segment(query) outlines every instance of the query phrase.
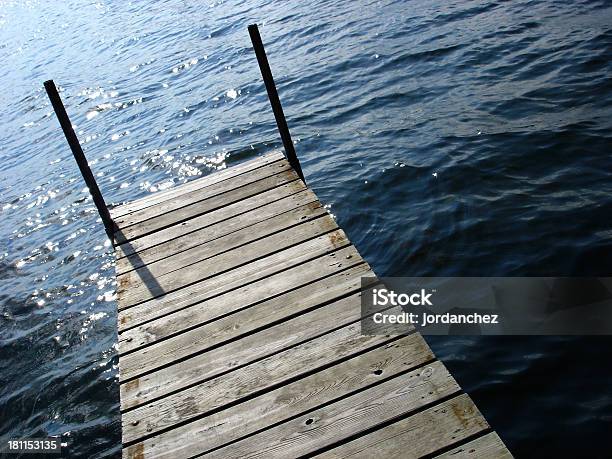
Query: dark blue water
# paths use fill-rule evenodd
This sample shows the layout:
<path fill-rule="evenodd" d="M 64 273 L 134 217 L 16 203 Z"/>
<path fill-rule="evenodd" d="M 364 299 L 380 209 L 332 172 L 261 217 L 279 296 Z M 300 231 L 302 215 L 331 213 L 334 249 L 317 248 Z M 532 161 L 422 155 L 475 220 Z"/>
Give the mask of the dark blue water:
<path fill-rule="evenodd" d="M 107 201 L 118 204 L 243 161 L 280 145 L 245 26 L 258 21 L 307 180 L 380 276 L 491 275 L 612 275 L 612 6 L 603 1 L 344 1 L 122 1 L 0 1 L 0 438 L 63 434 L 74 456 L 109 457 L 120 453 L 113 259 L 108 241 L 42 88 L 44 79 L 55 78 Z M 610 457 L 612 425 L 612 340 L 608 338 L 437 338 L 428 341 L 518 457 Z"/>

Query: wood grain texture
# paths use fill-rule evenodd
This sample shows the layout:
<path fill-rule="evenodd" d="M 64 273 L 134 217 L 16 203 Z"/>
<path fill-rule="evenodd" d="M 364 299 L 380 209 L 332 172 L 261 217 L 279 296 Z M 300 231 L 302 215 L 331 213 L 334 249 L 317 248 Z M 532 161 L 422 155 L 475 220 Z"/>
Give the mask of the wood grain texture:
<path fill-rule="evenodd" d="M 496 432 L 492 432 L 440 455 L 436 456 L 436 459 L 478 459 L 482 458 L 493 459 L 512 459 L 513 457 Z"/>
<path fill-rule="evenodd" d="M 312 201 L 317 200 L 315 194 L 306 188 L 302 181 L 296 180 L 233 203 L 229 205 L 189 219 L 179 224 L 162 229 L 155 232 L 121 244 L 116 247 L 116 257 L 120 258 L 152 248 L 182 236 L 189 238 L 191 233 L 200 230 L 206 230 L 206 233 L 211 235 L 211 239 L 221 236 L 241 227 L 240 222 L 245 219 L 248 224 L 258 221 L 256 216 L 261 212 L 274 213 L 277 205 L 282 205 L 280 201 L 302 199 L 303 194 L 313 197 Z M 225 225 L 229 226 L 229 231 L 225 232 Z"/>
<path fill-rule="evenodd" d="M 124 342 L 126 335 L 122 333 L 141 324 L 145 327 L 140 330 L 145 335 L 152 332 L 144 324 L 154 321 L 158 324 L 165 324 L 170 332 L 175 332 L 175 327 L 186 328 L 181 326 L 182 319 L 192 324 L 192 316 L 200 314 L 200 310 L 212 308 L 217 304 L 223 304 L 228 308 L 224 313 L 230 313 L 238 308 L 245 308 L 256 303 L 310 283 L 344 269 L 364 262 L 353 245 L 325 254 L 324 250 L 331 250 L 331 244 L 316 246 L 318 257 L 296 265 L 278 263 L 275 268 L 280 269 L 287 267 L 284 271 L 276 272 L 268 277 L 250 276 L 242 276 L 243 270 L 239 269 L 231 271 L 232 275 L 224 274 L 225 282 L 219 282 L 219 278 L 213 278 L 186 288 L 192 290 L 192 295 L 184 299 L 177 297 L 163 303 L 157 299 L 118 312 L 120 340 Z M 246 285 L 234 288 L 236 283 L 252 281 Z M 295 263 L 301 261 L 302 257 L 290 258 Z M 255 273 L 259 275 L 267 274 L 265 270 Z M 312 257 L 313 252 L 307 254 Z M 159 334 L 153 330 L 152 334 Z"/>
<path fill-rule="evenodd" d="M 166 397 L 154 403 L 158 405 L 180 403 L 179 400 L 207 393 L 222 406 L 244 396 L 312 370 L 389 341 L 389 337 L 379 335 L 367 336 L 361 335 L 359 322 L 353 323 L 317 337 L 321 330 L 310 329 L 301 331 L 304 338 L 310 336 L 311 340 L 300 343 L 288 336 L 283 348 L 254 364 L 236 368 L 240 364 L 252 363 L 259 356 L 251 355 L 247 348 L 239 361 L 226 352 L 229 348 L 224 346 L 215 351 L 202 354 L 120 385 L 121 405 L 123 410 L 144 404 L 156 398 Z M 242 346 L 254 346 L 253 350 L 262 355 L 273 350 L 269 343 L 262 343 L 258 340 L 263 335 L 258 335 Z M 324 323 L 323 331 L 333 329 L 328 316 L 322 314 L 312 315 Z M 354 314 L 353 307 L 349 311 L 341 310 L 346 314 Z M 216 378 L 215 375 L 224 371 L 231 371 Z M 276 345 L 284 343 L 276 341 Z M 181 390 L 171 395 L 167 394 Z"/>
<path fill-rule="evenodd" d="M 390 378 L 433 359 L 432 352 L 419 334 L 413 334 L 372 350 L 251 399 L 204 417 L 202 415 L 210 412 L 210 405 L 200 398 L 191 398 L 193 404 L 168 406 L 169 411 L 164 411 L 148 405 L 125 414 L 123 421 L 124 443 L 148 436 L 173 426 L 178 422 L 200 417 L 194 421 L 167 431 L 143 442 L 143 449 L 152 455 L 175 454 L 182 457 L 203 453 L 248 435 L 339 398 Z M 207 438 L 206 442 L 189 442 L 194 437 Z M 136 426 L 132 424 L 134 420 L 140 420 Z"/>
<path fill-rule="evenodd" d="M 134 251 L 134 246 L 129 243 L 118 246 L 116 250 L 117 261 L 115 270 L 118 275 L 142 266 L 185 251 L 191 248 L 208 243 L 212 243 L 218 239 L 231 236 L 237 237 L 236 233 L 247 232 L 247 228 L 252 229 L 256 232 L 269 220 L 280 218 L 286 214 L 308 206 L 313 210 L 321 206 L 312 192 L 305 190 L 293 196 L 288 196 L 281 200 L 244 213 L 219 223 L 210 225 L 175 238 L 155 245 L 136 252 L 125 252 L 128 246 Z"/>
<path fill-rule="evenodd" d="M 215 374 L 280 351 L 288 346 L 293 345 L 340 326 L 359 320 L 360 316 L 360 294 L 354 294 L 285 322 L 244 337 L 240 340 L 231 342 L 222 347 L 211 350 L 205 355 L 201 353 L 211 348 L 206 339 L 210 327 L 202 327 L 141 349 L 136 353 L 126 354 L 119 359 L 120 381 L 124 381 L 144 374 L 181 359 L 189 357 L 207 358 L 207 372 Z"/>
<path fill-rule="evenodd" d="M 459 387 L 440 361 L 434 363 L 394 378 L 321 408 L 257 434 L 208 453 L 209 458 L 277 458 L 300 457 L 341 441 L 348 437 L 361 433 L 367 429 L 405 414 L 457 392 Z"/>
<path fill-rule="evenodd" d="M 278 161 L 284 158 L 283 152 L 275 151 L 248 161 L 196 179 L 171 189 L 157 192 L 132 202 L 122 205 L 113 207 L 110 211 L 111 217 L 116 218 L 154 205 L 170 199 L 175 199 L 188 192 L 206 187 L 231 178 L 248 172 L 259 167 Z"/>
<path fill-rule="evenodd" d="M 292 295 L 285 303 L 283 298 L 277 299 L 201 326 L 152 344 L 135 352 L 120 356 L 119 363 L 123 373 L 127 376 L 132 374 L 132 365 L 137 366 L 141 373 L 170 363 L 178 359 L 182 359 L 241 336 L 269 325 L 271 320 L 279 321 L 321 305 L 323 303 L 336 300 L 339 296 L 359 291 L 359 279 L 354 277 L 346 282 L 336 284 L 327 290 L 302 292 L 303 296 L 301 300 Z M 282 337 L 284 332 L 292 333 L 294 338 L 299 338 L 301 330 L 292 330 L 292 320 L 274 325 L 282 330 L 275 330 L 275 338 Z M 315 317 L 310 319 L 316 321 Z M 248 341 L 248 337 L 243 337 Z"/>
<path fill-rule="evenodd" d="M 114 219 L 115 222 L 120 229 L 124 229 L 135 224 L 141 223 L 156 217 L 162 216 L 192 205 L 224 194 L 227 195 L 239 189 L 280 173 L 292 170 L 286 160 L 281 160 L 257 169 L 248 174 L 239 175 L 229 180 L 225 180 L 206 187 L 201 188 L 181 194 L 178 198 L 166 200 L 154 205 Z"/>
<path fill-rule="evenodd" d="M 417 458 L 434 453 L 439 450 L 485 430 L 489 427 L 487 423 L 469 397 L 463 394 L 434 406 L 426 410 L 403 419 L 336 447 L 315 457 L 322 459 L 358 458 L 367 459 L 374 457 L 383 457 L 387 459 Z"/>
<path fill-rule="evenodd" d="M 147 271 L 149 275 L 160 276 L 214 256 L 240 247 L 278 232 L 286 230 L 301 223 L 305 223 L 322 216 L 327 215 L 327 211 L 317 202 L 313 202 L 242 229 L 213 240 L 197 240 L 196 235 L 192 235 L 191 240 L 192 247 L 184 251 L 173 241 L 154 248 L 152 258 L 143 252 L 132 256 L 136 261 L 126 258 L 118 259 L 116 267 L 118 277 L 131 271 L 130 275 L 139 275 L 143 271 Z"/>
<path fill-rule="evenodd" d="M 145 209 L 141 212 L 147 211 L 152 214 L 148 219 L 141 221 L 135 221 L 143 215 L 135 215 L 131 220 L 127 219 L 132 215 L 123 217 L 126 226 L 121 227 L 115 234 L 116 241 L 120 244 L 130 240 L 150 234 L 170 226 L 176 225 L 193 218 L 213 211 L 258 194 L 299 179 L 296 173 L 290 169 L 240 187 L 230 192 L 223 193 L 193 203 L 162 214 L 153 213 L 154 207 Z"/>
<path fill-rule="evenodd" d="M 176 337 L 173 346 L 181 346 L 184 340 L 190 341 L 197 338 L 210 347 L 301 313 L 345 295 L 359 291 L 361 287 L 361 276 L 374 276 L 368 265 L 362 263 L 354 267 L 292 290 L 286 286 L 283 278 L 278 279 L 278 290 L 286 292 L 271 298 L 259 298 L 252 296 L 248 298 L 232 292 L 156 320 L 120 334 L 119 341 L 119 356 L 159 342 L 165 339 Z M 344 268 L 343 262 L 331 265 L 339 270 Z M 164 347 L 160 345 L 152 352 L 160 352 Z M 253 307 L 249 302 L 257 302 Z"/>
<path fill-rule="evenodd" d="M 130 309 L 130 313 L 142 316 L 148 313 L 155 316 L 177 310 L 215 296 L 238 288 L 325 255 L 349 245 L 348 239 L 342 230 L 337 230 L 307 241 L 253 262 L 226 272 L 221 276 L 217 276 L 200 281 L 192 285 L 145 302 L 135 306 L 124 300 L 118 302 L 119 311 Z"/>
<path fill-rule="evenodd" d="M 337 224 L 329 215 L 325 216 L 253 242 L 233 251 L 223 253 L 202 261 L 171 271 L 166 274 L 156 275 L 145 269 L 126 273 L 117 277 L 118 284 L 117 291 L 117 297 L 119 302 L 124 305 L 141 303 L 152 298 L 158 297 L 206 278 L 215 276 L 232 269 L 252 262 L 308 240 L 333 231 L 337 229 Z"/>

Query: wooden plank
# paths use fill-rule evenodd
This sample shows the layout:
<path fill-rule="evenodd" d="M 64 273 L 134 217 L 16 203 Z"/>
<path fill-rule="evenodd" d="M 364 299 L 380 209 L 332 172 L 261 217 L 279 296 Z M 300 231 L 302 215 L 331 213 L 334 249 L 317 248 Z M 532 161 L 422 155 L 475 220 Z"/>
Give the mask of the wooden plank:
<path fill-rule="evenodd" d="M 249 457 L 276 458 L 299 457 L 316 451 L 352 436 L 360 434 L 370 428 L 398 417 L 457 392 L 460 388 L 446 369 L 439 361 L 391 379 L 365 390 L 257 434 L 208 453 L 209 458 L 244 458 Z"/>
<path fill-rule="evenodd" d="M 121 403 L 122 411 L 132 408 L 162 397 L 156 404 L 179 404 L 192 398 L 211 397 L 207 400 L 216 400 L 215 406 L 219 407 L 283 382 L 355 354 L 388 342 L 390 338 L 380 335 L 361 335 L 359 321 L 317 337 L 318 331 L 310 327 L 311 339 L 299 344 L 288 342 L 293 346 L 269 356 L 252 364 L 238 368 L 232 355 L 225 352 L 229 347 L 223 346 L 218 352 L 220 362 L 210 361 L 211 352 L 202 354 L 120 385 Z M 329 316 L 321 330 L 330 330 L 331 325 Z M 250 363 L 256 359 L 247 357 L 240 363 Z M 214 377 L 220 372 L 234 369 L 231 372 Z"/>
<path fill-rule="evenodd" d="M 109 209 L 113 218 L 117 218 L 125 215 L 157 204 L 170 199 L 174 199 L 187 192 L 203 188 L 248 172 L 259 167 L 267 165 L 285 158 L 281 151 L 275 151 L 242 163 L 190 181 L 170 189 L 153 193 L 135 201 Z"/>
<path fill-rule="evenodd" d="M 275 296 L 289 290 L 308 284 L 331 274 L 364 262 L 354 246 L 349 246 L 305 262 L 296 266 L 286 265 L 275 265 L 281 269 L 286 268 L 286 270 L 272 274 L 271 276 L 256 280 L 244 286 L 233 289 L 232 279 L 242 282 L 246 279 L 239 274 L 231 276 L 224 274 L 224 281 L 218 286 L 210 284 L 213 280 L 218 283 L 222 279 L 214 278 L 197 284 L 200 294 L 194 292 L 191 298 L 199 301 L 193 304 L 189 301 L 176 298 L 172 301 L 162 304 L 156 299 L 128 309 L 120 311 L 118 315 L 119 331 L 123 340 L 125 330 L 161 318 L 158 323 L 166 323 L 170 330 L 179 316 L 186 321 L 191 321 L 192 314 L 199 314 L 199 312 L 190 312 L 190 308 L 195 307 L 197 311 L 211 307 L 216 304 L 227 304 L 230 298 L 240 298 L 243 307 L 247 307 L 258 302 Z M 294 257 L 286 261 L 300 262 L 302 258 Z M 322 245 L 317 252 L 317 256 L 327 249 Z M 184 311 L 184 315 L 174 315 L 180 311 Z M 151 301 L 157 301 L 156 305 L 150 306 Z M 312 256 L 314 252 L 307 252 L 307 256 Z"/>
<path fill-rule="evenodd" d="M 240 188 L 282 172 L 291 171 L 291 168 L 286 160 L 281 160 L 256 169 L 247 174 L 238 175 L 230 180 L 224 180 L 209 186 L 184 193 L 175 199 L 166 200 L 152 206 L 116 218 L 115 222 L 120 229 L 123 229 L 136 224 L 144 222 L 152 218 L 172 212 L 199 202 L 205 200 L 224 194 L 232 193 Z"/>
<path fill-rule="evenodd" d="M 306 190 L 264 206 L 236 216 L 220 223 L 206 226 L 173 239 L 159 243 L 154 246 L 136 252 L 133 245 L 129 243 L 118 246 L 116 250 L 117 261 L 116 266 L 116 273 L 120 274 L 136 268 L 144 264 L 151 263 L 166 257 L 171 254 L 178 253 L 201 244 L 207 243 L 239 231 L 306 205 L 318 203 L 315 194 Z M 144 237 L 135 241 L 141 241 Z M 125 248 L 128 252 L 126 255 Z"/>
<path fill-rule="evenodd" d="M 278 279 L 281 294 L 270 297 L 259 298 L 251 296 L 247 297 L 231 292 L 195 306 L 161 318 L 120 334 L 119 339 L 119 352 L 120 356 L 179 334 L 185 335 L 172 345 L 180 345 L 181 340 L 196 339 L 187 337 L 197 332 L 201 341 L 210 347 L 285 319 L 337 298 L 361 290 L 361 276 L 374 276 L 368 265 L 363 262 L 356 266 L 295 289 L 284 287 L 283 279 Z M 345 268 L 332 264 L 338 271 Z"/>
<path fill-rule="evenodd" d="M 118 276 L 117 296 L 119 302 L 125 305 L 141 303 L 152 298 L 158 297 L 206 278 L 215 276 L 232 269 L 249 263 L 303 242 L 331 232 L 337 229 L 337 223 L 328 215 L 319 218 L 248 244 L 234 251 L 226 252 L 161 275 L 156 275 L 145 269 L 134 271 Z"/>
<path fill-rule="evenodd" d="M 193 403 L 189 405 L 167 405 L 165 411 L 153 404 L 125 413 L 123 420 L 123 443 L 132 442 L 170 428 L 191 419 L 198 418 L 195 422 L 174 428 L 144 443 L 144 450 L 154 456 L 171 452 L 180 456 L 188 456 L 203 453 L 309 410 L 402 373 L 434 359 L 433 353 L 420 335 L 415 333 L 351 358 L 335 365 L 241 403 L 203 417 L 211 408 L 209 399 L 192 398 Z M 188 441 L 195 435 L 207 441 L 193 443 Z"/>
<path fill-rule="evenodd" d="M 204 235 L 199 241 L 193 234 L 190 238 L 192 247 L 182 251 L 179 246 L 190 242 L 180 241 L 177 245 L 176 240 L 154 248 L 151 256 L 142 252 L 117 261 L 116 268 L 118 276 L 135 270 L 136 273 L 146 270 L 149 275 L 159 276 L 230 250 L 238 248 L 254 241 L 322 216 L 327 215 L 327 211 L 316 201 L 231 233 L 206 243 L 208 236 Z"/>
<path fill-rule="evenodd" d="M 469 397 L 463 394 L 434 406 L 424 411 L 400 420 L 392 424 L 343 444 L 316 456 L 321 459 L 359 458 L 368 459 L 374 457 L 382 457 L 387 459 L 417 458 L 434 453 L 441 449 L 484 431 L 489 428 L 488 424 Z M 489 457 L 487 454 L 477 457 Z"/>
<path fill-rule="evenodd" d="M 175 311 L 240 287 L 325 255 L 349 245 L 348 239 L 342 230 L 337 230 L 307 241 L 253 262 L 226 272 L 221 276 L 217 276 L 203 280 L 184 288 L 134 306 L 124 301 L 118 301 L 118 307 L 120 311 L 127 309 L 136 317 L 148 314 L 155 316 L 159 316 Z"/>
<path fill-rule="evenodd" d="M 437 456 L 436 459 L 473 459 L 477 458 L 498 459 L 512 459 L 513 457 L 496 432 L 491 432 L 468 443 Z"/>
<path fill-rule="evenodd" d="M 221 236 L 241 227 L 240 222 L 244 220 L 248 223 L 257 222 L 252 218 L 260 212 L 263 214 L 273 212 L 277 205 L 281 205 L 281 201 L 287 200 L 305 203 L 318 200 L 312 191 L 308 190 L 302 181 L 296 180 L 207 213 L 187 220 L 178 225 L 168 227 L 156 232 L 122 244 L 116 247 L 116 254 L 118 258 L 149 249 L 182 236 L 188 238 L 190 233 L 203 229 L 211 232 L 210 239 Z M 224 233 L 225 224 L 230 228 Z M 301 202 L 305 200 L 312 196 L 311 201 Z"/>
<path fill-rule="evenodd" d="M 154 216 L 148 219 L 126 227 L 121 228 L 115 235 L 116 239 L 119 244 L 160 230 L 173 225 L 177 225 L 185 221 L 231 204 L 298 179 L 297 175 L 291 169 L 262 179 L 236 189 L 228 193 L 223 193 L 194 203 L 164 214 Z"/>
<path fill-rule="evenodd" d="M 181 359 L 197 356 L 201 358 L 206 350 L 207 370 L 213 372 L 221 372 L 280 351 L 285 348 L 360 319 L 360 293 L 347 297 L 274 326 L 264 329 L 218 348 L 210 349 L 209 343 L 204 340 L 209 336 L 207 327 L 202 327 L 141 349 L 136 353 L 127 354 L 119 358 L 120 382 L 140 376 Z"/>

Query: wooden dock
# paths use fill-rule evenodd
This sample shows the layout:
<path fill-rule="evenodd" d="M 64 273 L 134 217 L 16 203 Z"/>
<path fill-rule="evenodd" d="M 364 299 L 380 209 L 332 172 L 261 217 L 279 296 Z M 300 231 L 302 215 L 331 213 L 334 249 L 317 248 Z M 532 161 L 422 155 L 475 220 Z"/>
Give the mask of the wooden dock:
<path fill-rule="evenodd" d="M 110 214 L 118 227 L 116 245 L 118 292 L 119 369 L 122 419 L 123 457 L 142 458 L 233 457 L 291 458 L 305 456 L 330 457 L 402 457 L 503 458 L 512 457 L 498 437 L 417 332 L 404 337 L 360 335 L 360 278 L 375 275 L 337 224 L 280 153 L 273 153 L 113 209 Z"/>
<path fill-rule="evenodd" d="M 361 279 L 375 274 L 305 183 L 256 24 L 248 29 L 286 154 L 276 152 L 109 210 L 84 154 L 53 80 L 43 84 L 116 253 L 120 386 L 123 458 L 177 458 L 201 457 L 248 458 L 342 457 L 365 458 L 511 458 L 511 454 L 442 364 L 438 361 L 420 334 L 367 336 L 361 334 Z"/>

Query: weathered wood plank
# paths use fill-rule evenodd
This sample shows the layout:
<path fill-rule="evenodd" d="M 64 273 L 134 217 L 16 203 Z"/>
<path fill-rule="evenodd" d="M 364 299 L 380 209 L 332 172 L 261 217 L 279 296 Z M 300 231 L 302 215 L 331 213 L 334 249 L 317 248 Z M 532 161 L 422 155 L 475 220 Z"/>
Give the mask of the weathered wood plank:
<path fill-rule="evenodd" d="M 298 179 L 297 175 L 292 169 L 259 180 L 236 189 L 231 192 L 220 194 L 177 209 L 167 213 L 154 216 L 144 221 L 122 228 L 114 234 L 118 244 L 150 234 L 170 226 L 179 224 L 185 221 L 231 204 Z"/>
<path fill-rule="evenodd" d="M 248 362 L 280 351 L 284 348 L 360 319 L 360 294 L 354 294 L 349 297 L 338 300 L 330 304 L 287 321 L 244 337 L 240 340 L 231 342 L 219 348 L 214 348 L 206 353 L 208 371 L 219 373 Z M 136 353 L 127 354 L 119 358 L 120 382 L 134 378 L 181 359 L 197 356 L 202 357 L 202 353 L 211 347 L 205 340 L 209 326 L 199 328 L 141 349 Z"/>
<path fill-rule="evenodd" d="M 170 255 L 182 252 L 196 246 L 211 242 L 230 235 L 268 220 L 308 205 L 320 204 L 313 193 L 307 190 L 270 204 L 234 217 L 217 224 L 213 224 L 137 252 L 126 255 L 123 249 L 127 249 L 128 253 L 135 248 L 129 243 L 117 247 L 116 252 L 117 259 L 116 270 L 118 275 L 146 264 L 160 260 Z"/>
<path fill-rule="evenodd" d="M 162 397 L 156 404 L 179 404 L 194 397 L 210 397 L 209 400 L 215 400 L 218 407 L 231 403 L 240 398 L 329 364 L 349 356 L 390 341 L 388 337 L 380 335 L 360 335 L 360 322 L 355 322 L 331 332 L 318 336 L 323 331 L 330 330 L 330 318 L 327 318 L 321 330 L 309 329 L 311 339 L 300 344 L 288 341 L 288 348 L 258 361 L 254 364 L 244 366 L 221 376 L 213 377 L 221 371 L 230 370 L 237 366 L 233 358 L 228 358 L 226 345 L 218 350 L 220 362 L 210 362 L 211 352 L 203 354 L 120 385 L 121 403 L 122 410 L 145 404 L 154 399 Z M 252 363 L 255 359 L 251 358 L 240 363 Z M 325 320 L 325 315 L 314 315 Z M 255 343 L 255 351 L 259 347 Z"/>
<path fill-rule="evenodd" d="M 158 297 L 206 278 L 215 276 L 235 268 L 265 257 L 300 243 L 334 231 L 338 228 L 336 223 L 328 214 L 314 220 L 306 222 L 298 226 L 266 237 L 243 246 L 233 251 L 223 253 L 159 275 L 154 274 L 158 270 L 151 265 L 151 272 L 146 268 L 126 273 L 117 277 L 118 284 L 117 289 L 118 301 L 125 305 L 141 303 L 149 299 Z"/>
<path fill-rule="evenodd" d="M 359 291 L 361 287 L 361 276 L 375 276 L 366 263 L 362 263 L 356 266 L 295 289 L 285 287 L 284 279 L 279 278 L 277 288 L 283 292 L 279 296 L 259 298 L 253 296 L 247 297 L 231 292 L 195 306 L 161 318 L 120 334 L 119 339 L 119 356 L 183 333 L 182 337 L 174 342 L 172 346 L 192 345 L 191 341 L 196 339 L 210 347 L 303 312 L 344 295 Z M 345 268 L 337 263 L 331 265 L 339 271 Z M 161 352 L 160 347 L 152 352 Z"/>
<path fill-rule="evenodd" d="M 274 214 L 276 207 L 285 205 L 284 200 L 299 202 L 303 204 L 318 200 L 312 191 L 308 190 L 302 181 L 296 180 L 207 213 L 185 221 L 180 224 L 162 229 L 152 234 L 146 235 L 132 241 L 121 244 L 116 247 L 116 254 L 117 258 L 144 251 L 180 237 L 189 237 L 192 232 L 206 229 L 212 239 L 241 228 L 240 224 L 243 219 L 247 225 L 257 222 L 256 217 L 259 213 L 270 216 Z M 229 231 L 224 230 L 226 224 Z"/>
<path fill-rule="evenodd" d="M 240 287 L 325 255 L 349 245 L 348 239 L 342 230 L 337 230 L 318 237 L 226 272 L 221 276 L 215 276 L 157 298 L 152 299 L 138 305 L 133 306 L 123 301 L 118 302 L 118 307 L 120 311 L 128 309 L 134 317 L 143 317 L 148 314 L 152 317 L 157 317 L 175 311 Z"/>
<path fill-rule="evenodd" d="M 125 275 L 138 276 L 140 272 L 145 271 L 150 275 L 157 277 L 231 250 L 241 248 L 250 243 L 281 231 L 290 230 L 297 225 L 310 221 L 328 214 L 319 202 L 313 202 L 284 213 L 216 239 L 212 241 L 200 243 L 195 237 L 191 237 L 193 246 L 187 250 L 181 251 L 172 240 L 163 250 L 154 250 L 154 257 L 166 255 L 162 260 L 152 260 L 142 252 L 133 256 L 138 260 L 132 264 L 126 257 L 117 261 L 117 276 Z M 137 269 L 129 269 L 132 265 Z M 235 259 L 241 259 L 237 255 Z"/>
<path fill-rule="evenodd" d="M 457 392 L 460 388 L 441 362 L 435 362 L 427 366 L 393 378 L 382 383 L 299 417 L 257 434 L 208 453 L 209 458 L 277 458 L 298 457 L 311 453 L 362 432 L 373 426 L 386 422 Z"/>
<path fill-rule="evenodd" d="M 180 422 L 199 417 L 195 422 L 174 428 L 144 443 L 144 451 L 154 456 L 165 453 L 170 453 L 185 456 L 200 454 L 255 432 L 348 394 L 397 375 L 434 359 L 433 353 L 419 334 L 413 334 L 359 355 L 259 396 L 204 417 L 203 415 L 210 412 L 211 407 L 209 399 L 193 398 L 192 405 L 167 405 L 168 412 L 154 404 L 147 405 L 125 414 L 123 420 L 123 442 L 128 443 L 169 428 Z M 206 438 L 206 442 L 188 442 L 194 436 Z"/>
<path fill-rule="evenodd" d="M 239 175 L 229 180 L 221 181 L 209 186 L 184 193 L 175 199 L 171 199 L 163 201 L 155 205 L 118 217 L 114 220 L 118 227 L 122 229 L 177 210 L 208 199 L 224 194 L 231 193 L 242 187 L 249 185 L 282 172 L 290 171 L 291 168 L 286 160 L 280 160 L 268 165 L 255 169 L 251 173 Z"/>
<path fill-rule="evenodd" d="M 349 246 L 294 266 L 290 265 L 275 265 L 279 269 L 286 268 L 286 270 L 274 273 L 269 277 L 258 279 L 244 286 L 233 289 L 232 279 L 242 282 L 246 279 L 239 274 L 233 275 L 230 279 L 226 272 L 224 281 L 219 285 L 210 283 L 214 280 L 218 283 L 220 279 L 214 278 L 197 284 L 200 288 L 201 294 L 194 293 L 192 298 L 199 301 L 193 304 L 189 301 L 184 301 L 178 298 L 164 304 L 159 303 L 155 306 L 151 306 L 148 302 L 119 312 L 119 329 L 121 340 L 126 336 L 123 332 L 138 325 L 156 320 L 160 323 L 166 323 L 170 331 L 179 317 L 190 322 L 193 315 L 197 315 L 202 310 L 212 307 L 217 304 L 227 304 L 230 299 L 239 298 L 244 308 L 287 291 L 310 283 L 344 269 L 364 262 L 354 246 Z M 325 245 L 317 249 L 318 254 L 324 253 Z M 290 259 L 294 262 L 300 262 L 300 257 Z M 194 312 L 188 310 L 192 308 L 197 308 Z M 184 315 L 175 314 L 184 311 Z M 228 313 L 235 309 L 227 309 Z M 308 253 L 311 257 L 313 252 Z"/>
<path fill-rule="evenodd" d="M 478 458 L 497 459 L 512 459 L 513 457 L 496 432 L 491 432 L 461 446 L 435 457 L 438 459 L 474 459 Z"/>
<path fill-rule="evenodd" d="M 190 181 L 173 188 L 153 193 L 135 201 L 118 206 L 110 209 L 111 217 L 116 218 L 157 204 L 164 201 L 177 198 L 181 195 L 231 178 L 241 174 L 247 173 L 252 170 L 272 163 L 279 160 L 283 159 L 284 155 L 279 151 L 275 151 L 242 163 Z"/>
<path fill-rule="evenodd" d="M 387 459 L 417 458 L 430 454 L 478 433 L 486 430 L 489 426 L 472 401 L 467 395 L 463 394 L 426 410 L 398 421 L 373 432 L 350 441 L 316 456 L 321 459 L 359 458 L 368 459 L 374 457 L 381 457 Z M 485 455 L 477 457 L 490 457 Z"/>

